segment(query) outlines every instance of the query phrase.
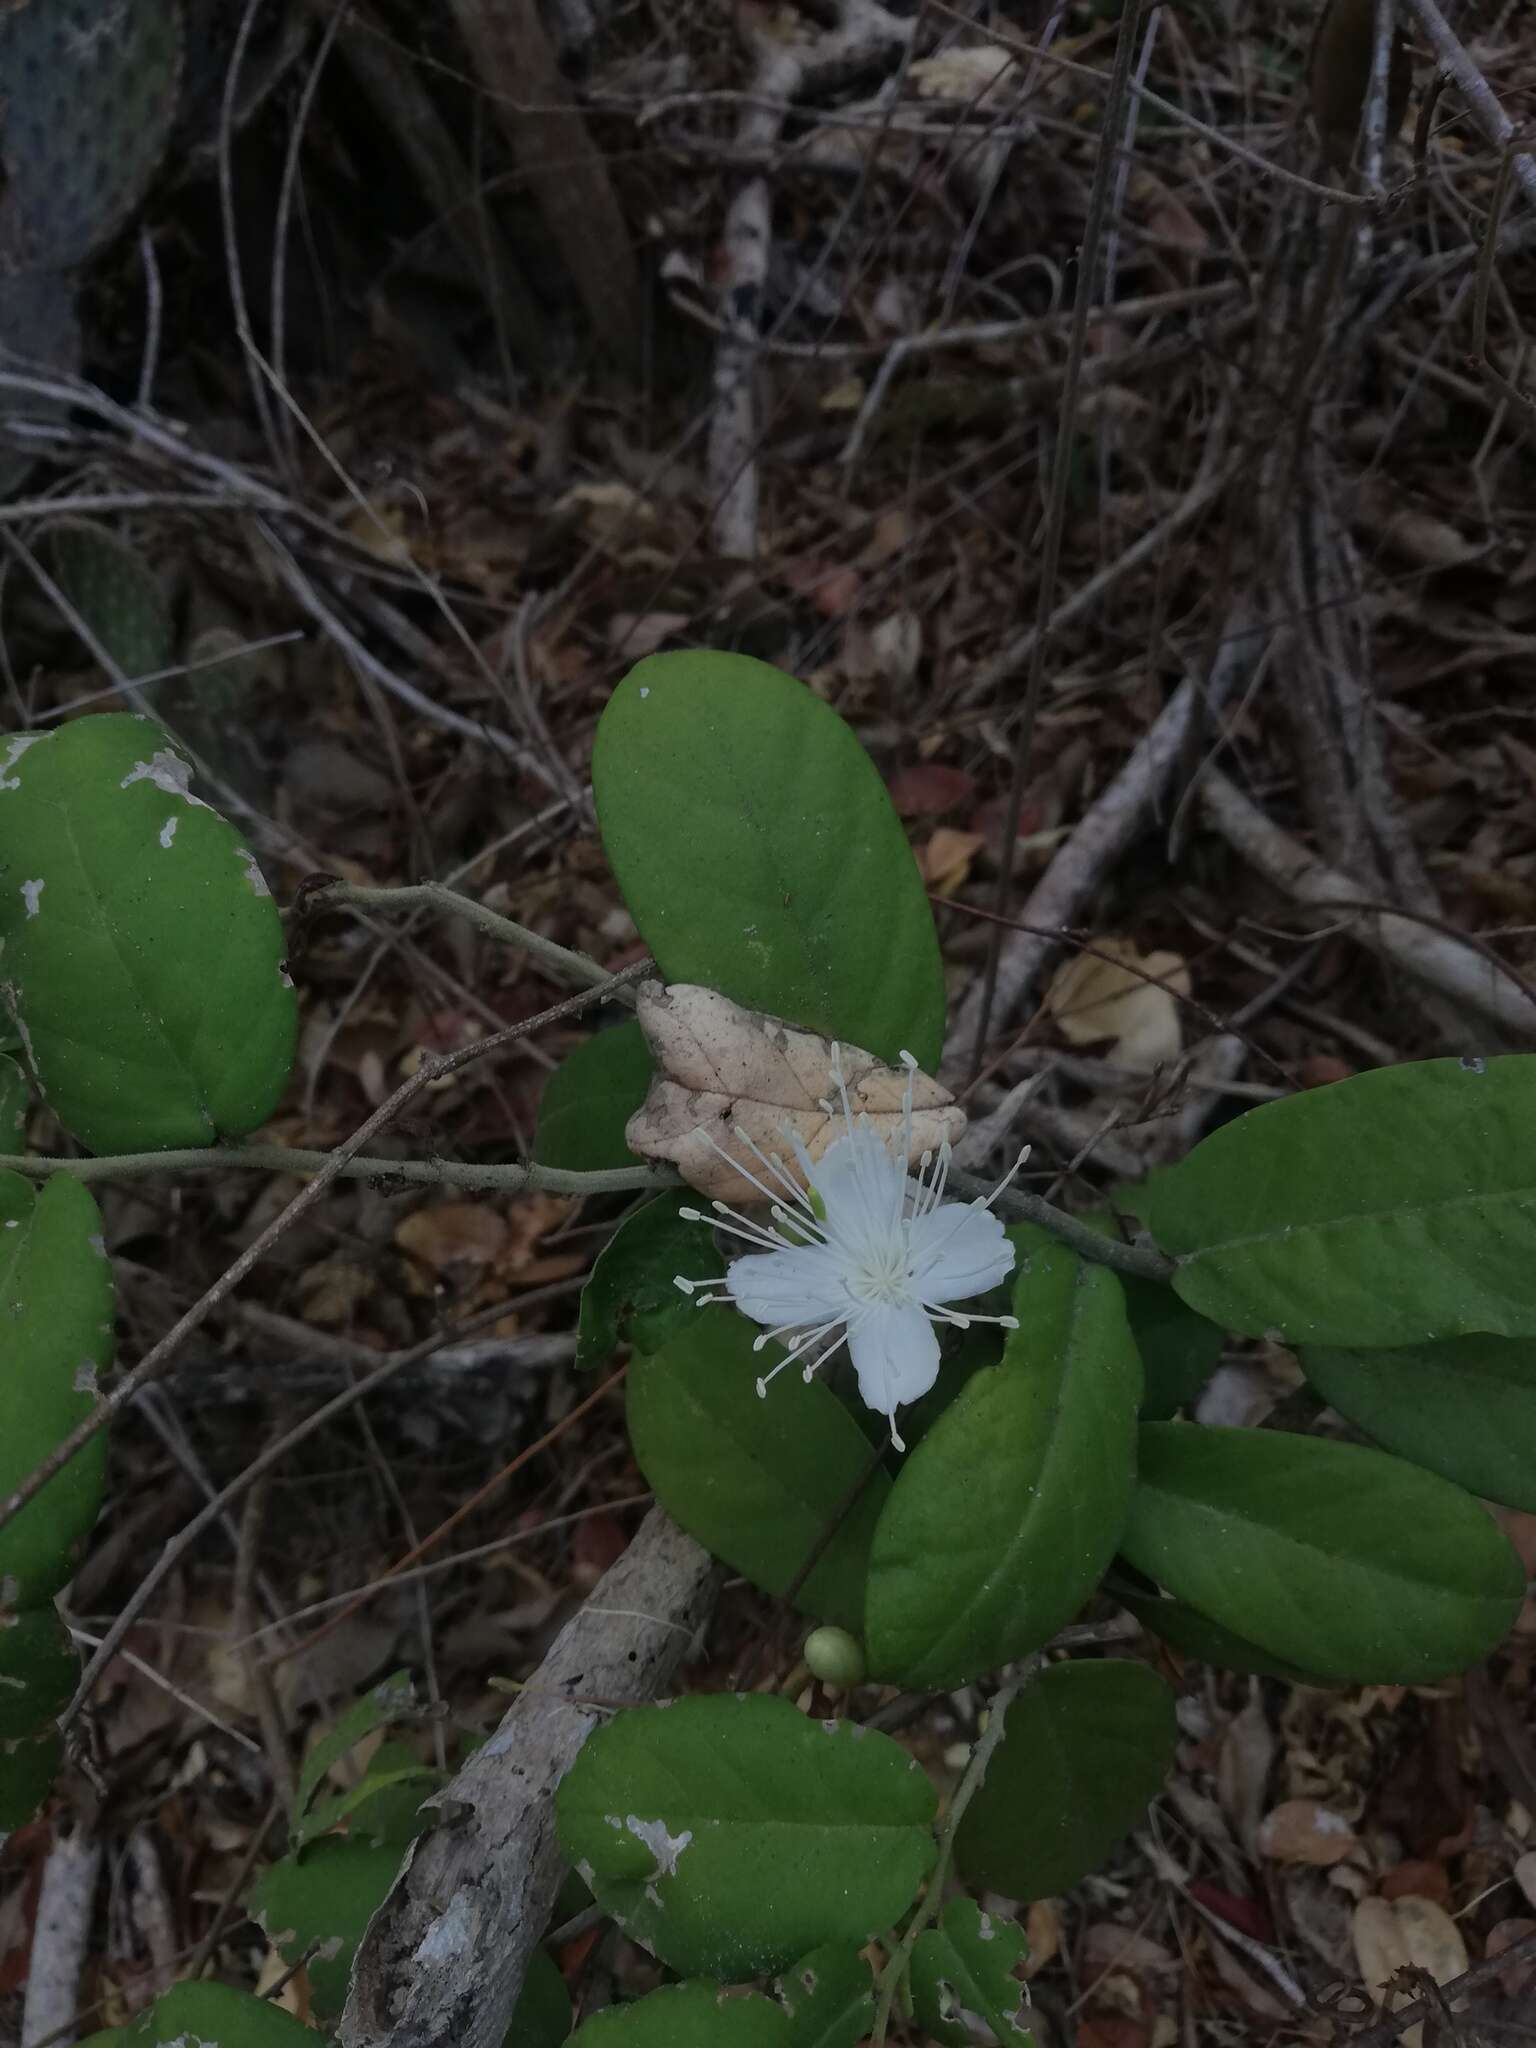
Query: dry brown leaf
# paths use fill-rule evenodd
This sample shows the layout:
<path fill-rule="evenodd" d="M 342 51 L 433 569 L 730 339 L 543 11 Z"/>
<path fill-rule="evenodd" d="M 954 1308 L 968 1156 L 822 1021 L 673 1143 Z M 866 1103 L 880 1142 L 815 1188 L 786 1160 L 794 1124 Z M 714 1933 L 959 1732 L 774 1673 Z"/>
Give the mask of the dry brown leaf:
<path fill-rule="evenodd" d="M 919 853 L 919 865 L 925 881 L 935 894 L 946 896 L 962 885 L 969 875 L 972 860 L 986 842 L 983 834 L 939 826 Z"/>
<path fill-rule="evenodd" d="M 798 1182 L 788 1133 L 796 1132 L 814 1162 L 844 1129 L 840 1105 L 830 1112 L 832 1045 L 822 1036 L 744 1008 L 713 990 L 685 984 L 644 983 L 637 998 L 638 1020 L 659 1069 L 644 1103 L 627 1124 L 626 1142 L 638 1156 L 672 1161 L 690 1184 L 712 1198 L 736 1203 L 760 1200 L 764 1171 L 734 1134 L 741 1132 L 771 1157 L 779 1157 Z M 864 1049 L 843 1044 L 839 1052 L 850 1107 L 890 1144 L 900 1132 L 907 1072 L 888 1067 Z M 913 1076 L 912 1162 L 961 1136 L 967 1120 L 947 1088 L 920 1072 Z"/>
<path fill-rule="evenodd" d="M 1457 528 L 1433 514 L 1404 501 L 1400 489 L 1380 477 L 1359 494 L 1358 522 L 1390 551 L 1417 567 L 1433 571 L 1454 568 L 1483 554 L 1483 548 L 1466 538 Z"/>
<path fill-rule="evenodd" d="M 403 1252 L 437 1272 L 459 1267 L 487 1265 L 494 1262 L 507 1240 L 507 1221 L 487 1204 L 468 1202 L 438 1203 L 416 1211 L 402 1219 L 394 1231 L 394 1241 Z"/>
<path fill-rule="evenodd" d="M 971 103 L 994 91 L 1012 70 L 1018 83 L 1023 74 L 1015 70 L 1015 58 L 1001 45 L 990 43 L 955 49 L 915 61 L 908 68 L 908 82 L 920 98 Z"/>
<path fill-rule="evenodd" d="M 1528 1904 L 1536 1909 L 1536 1849 L 1520 1855 L 1514 1866 L 1513 1876 Z"/>
<path fill-rule="evenodd" d="M 1445 1984 L 1468 1968 L 1467 1952 L 1459 1930 L 1444 1909 L 1428 1900 L 1411 1897 L 1391 1901 L 1372 1896 L 1359 1902 L 1350 1928 L 1356 1958 L 1365 1987 L 1389 2013 L 1413 2002 L 1417 1994 L 1409 1985 L 1389 1989 L 1395 1973 L 1411 1966 L 1428 1972 L 1437 1983 Z M 1423 2025 L 1416 2024 L 1401 2033 L 1403 2048 L 1422 2048 Z"/>
<path fill-rule="evenodd" d="M 1061 1946 L 1061 1920 L 1059 1911 L 1054 1902 L 1047 1899 L 1033 1902 L 1028 1907 L 1026 1917 L 1026 1934 L 1028 1946 L 1024 1967 L 1025 1978 L 1032 1977 L 1059 1953 Z"/>
<path fill-rule="evenodd" d="M 370 1268 L 340 1258 L 323 1261 L 307 1270 L 300 1278 L 300 1312 L 305 1321 L 321 1327 L 335 1326 L 347 1322 L 361 1304 L 375 1291 L 376 1279 Z"/>
<path fill-rule="evenodd" d="M 1357 1845 L 1357 1837 L 1345 1817 L 1315 1799 L 1288 1799 L 1265 1815 L 1258 1831 L 1259 1854 L 1278 1862 L 1326 1867 L 1343 1861 Z"/>
<path fill-rule="evenodd" d="M 1179 1967 L 1179 1959 L 1165 1947 L 1134 1929 L 1108 1921 L 1097 1921 L 1084 1934 L 1078 1957 L 1080 1978 L 1095 1979 L 1115 1971 L 1144 1972 L 1172 1971 Z"/>
<path fill-rule="evenodd" d="M 1178 1056 L 1181 1044 L 1178 996 L 1189 996 L 1191 985 L 1187 966 L 1178 954 L 1161 950 L 1143 956 L 1131 940 L 1112 935 L 1095 941 L 1095 951 L 1082 953 L 1064 963 L 1051 980 L 1044 1005 L 1064 1037 L 1073 1045 L 1113 1040 L 1111 1057 L 1121 1066 L 1144 1072 Z"/>

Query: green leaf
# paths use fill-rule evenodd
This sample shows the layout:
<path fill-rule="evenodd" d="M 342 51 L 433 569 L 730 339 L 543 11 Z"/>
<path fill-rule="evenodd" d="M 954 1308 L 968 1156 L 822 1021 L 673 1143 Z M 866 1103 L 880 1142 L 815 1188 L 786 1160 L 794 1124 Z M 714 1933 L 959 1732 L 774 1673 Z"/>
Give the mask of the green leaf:
<path fill-rule="evenodd" d="M 1179 1258 L 1173 1285 L 1190 1306 L 1229 1329 L 1313 1346 L 1397 1346 L 1473 1333 L 1536 1337 L 1536 1154 L 1528 1135 L 1536 1125 L 1536 1055 L 1462 1061 L 1445 1059 L 1381 1069 L 1259 1107 L 1219 1129 L 1149 1189 L 1148 1216 L 1156 1241 Z"/>
<path fill-rule="evenodd" d="M 30 1100 L 30 1090 L 26 1076 L 15 1059 L 0 1055 L 0 1153 L 22 1154 L 25 1150 L 25 1130 Z"/>
<path fill-rule="evenodd" d="M 779 2008 L 757 1993 L 740 1994 L 712 1983 L 692 1982 L 663 1988 L 631 2004 L 609 2008 L 586 2021 L 573 2038 L 573 2048 L 789 2048 L 788 2023 Z"/>
<path fill-rule="evenodd" d="M 1145 1383 L 1140 1412 L 1143 1420 L 1168 1419 L 1192 1402 L 1219 1362 L 1224 1340 L 1223 1330 L 1189 1307 L 1168 1284 L 1120 1274 L 1127 1316 L 1142 1362 Z M 1150 1200 L 1149 1190 L 1167 1169 L 1155 1169 L 1143 1181 L 1113 1190 L 1108 1207 L 1082 1214 L 1079 1220 L 1120 1243 L 1127 1240 L 1120 1219 L 1132 1219 L 1142 1226 Z"/>
<path fill-rule="evenodd" d="M 786 2048 L 857 2048 L 870 2033 L 874 2017 L 874 2000 L 869 1966 L 854 1946 L 835 1943 L 821 1946 L 801 1958 L 779 1981 L 779 1995 L 790 2022 Z"/>
<path fill-rule="evenodd" d="M 1184 1601 L 1275 1657 L 1339 1683 L 1421 1683 L 1462 1671 L 1489 1653 L 1513 1625 L 1524 1593 L 1524 1575 L 1515 1553 L 1483 1509 L 1448 1482 L 1377 1450 L 1274 1432 L 1158 1423 L 1141 1427 L 1138 1483 L 1121 1546 L 1130 1563 Z"/>
<path fill-rule="evenodd" d="M 310 1823 L 319 1809 L 314 1808 L 314 1799 L 329 1771 L 362 1740 L 376 1730 L 412 1717 L 417 1711 L 413 1686 L 408 1671 L 402 1670 L 381 1681 L 360 1697 L 310 1749 L 301 1767 L 294 1813 L 294 1845 L 299 1847 L 307 1836 L 299 1831 L 307 1826 L 309 1835 L 320 1831 Z"/>
<path fill-rule="evenodd" d="M 1189 1307 L 1170 1286 L 1124 1274 L 1120 1278 L 1130 1328 L 1142 1361 L 1145 1385 L 1140 1414 L 1144 1420 L 1168 1419 L 1192 1402 L 1218 1365 L 1225 1339 L 1222 1329 Z"/>
<path fill-rule="evenodd" d="M 444 1783 L 444 1774 L 421 1761 L 410 1743 L 385 1740 L 371 1758 L 366 1775 L 353 1794 L 347 1795 L 346 1838 L 402 1851 L 435 1817 L 422 1803 Z"/>
<path fill-rule="evenodd" d="M 546 1083 L 538 1109 L 533 1155 L 539 1164 L 574 1171 L 592 1171 L 640 1164 L 625 1142 L 625 1126 L 645 1098 L 654 1067 L 638 1022 L 632 1019 L 600 1031 L 573 1049 Z"/>
<path fill-rule="evenodd" d="M 1042 1230 L 1011 1230 L 1024 1262 L 1011 1298 L 1021 1328 L 1008 1334 L 1001 1364 L 975 1373 L 906 1461 L 875 1530 L 865 1616 L 870 1666 L 875 1676 L 904 1685 L 938 1688 L 964 1683 L 1046 1643 L 1086 1600 L 1113 1555 L 1133 1488 L 1136 1413 L 1143 1383 L 1117 1280 L 1108 1268 L 1085 1261 Z"/>
<path fill-rule="evenodd" d="M 133 714 L 82 717 L 49 734 L 15 736 L 0 756 L 0 928 L 7 994 L 39 1085 L 60 1120 L 90 1149 L 103 1153 L 210 1144 L 254 1130 L 272 1113 L 287 1082 L 296 1036 L 296 1000 L 285 970 L 282 925 L 254 857 L 230 825 L 189 793 L 190 768 L 158 725 Z"/>
<path fill-rule="evenodd" d="M 686 1273 L 712 1250 L 709 1230 L 682 1218 L 678 1211 L 699 1201 L 692 1189 L 661 1195 L 627 1217 L 599 1255 L 580 1300 L 575 1361 L 578 1370 L 590 1370 L 605 1363 L 621 1343 L 628 1342 L 644 1353 L 660 1349 L 698 1310 L 675 1284 L 675 1274 Z"/>
<path fill-rule="evenodd" d="M 111 1267 L 104 1251 L 100 1213 L 86 1188 L 61 1173 L 37 1189 L 13 1173 L 0 1173 L 0 1498 L 18 1486 L 95 1406 L 98 1378 L 111 1356 L 113 1301 Z M 106 1432 L 99 1432 L 0 1533 L 0 1612 L 41 1605 L 71 1579 L 100 1505 L 107 1447 Z"/>
<path fill-rule="evenodd" d="M 539 1949 L 530 1957 L 521 1992 L 503 2043 L 503 2048 L 557 2048 L 570 2036 L 572 2016 L 571 1998 L 560 1971 L 546 1951 Z"/>
<path fill-rule="evenodd" d="M 1536 1342 L 1474 1335 L 1439 1343 L 1380 1350 L 1353 1350 L 1304 1347 L 1298 1355 L 1308 1380 L 1337 1411 L 1389 1449 L 1483 1497 L 1529 1511 L 1536 1510 Z"/>
<path fill-rule="evenodd" d="M 561 1843 L 620 1926 L 678 1972 L 733 1976 L 783 1968 L 808 1949 L 838 1940 L 861 1946 L 899 1919 L 933 1864 L 934 1786 L 906 1751 L 887 1737 L 846 1721 L 808 1721 L 786 1700 L 767 1695 L 695 1696 L 621 1715 L 591 1735 L 557 1792 Z"/>
<path fill-rule="evenodd" d="M 1138 1820 L 1161 1786 L 1177 1742 L 1174 1701 L 1168 1689 L 1146 1665 L 1122 1660 L 1064 1662 L 1047 1667 L 1008 1709 L 1004 1737 L 956 1833 L 956 1863 L 968 1882 L 1026 1902 L 1065 1891 L 1098 1866 Z"/>
<path fill-rule="evenodd" d="M 0 1614 L 0 1743 L 31 1735 L 53 1719 L 70 1700 L 80 1677 L 80 1666 L 70 1637 L 51 1604 L 12 1614 Z"/>
<path fill-rule="evenodd" d="M 597 727 L 592 781 L 604 844 L 630 911 L 666 980 L 714 987 L 739 1003 L 860 1046 L 893 1063 L 905 1047 L 930 1071 L 941 1051 L 945 1006 L 942 964 L 924 887 L 899 820 L 873 764 L 845 722 L 802 684 L 776 668 L 740 655 L 688 652 L 650 656 L 633 668 L 616 689 Z"/>
<path fill-rule="evenodd" d="M 221 2048 L 315 2048 L 315 2032 L 275 2003 L 217 1983 L 186 1981 L 174 1986 L 126 2030 L 126 2040 L 136 2048 Z"/>
<path fill-rule="evenodd" d="M 321 1945 L 305 1966 L 314 2006 L 322 2020 L 338 2017 L 345 2003 L 353 1955 L 373 1915 L 388 1892 L 403 1859 L 400 1847 L 371 1847 L 339 1836 L 318 1841 L 301 1857 L 291 1854 L 269 1867 L 252 1891 L 249 1911 L 287 1964 L 295 1964 L 313 1947 Z"/>
<path fill-rule="evenodd" d="M 870 1542 L 891 1485 L 854 1418 L 819 1380 L 806 1385 L 790 1367 L 759 1398 L 755 1384 L 781 1354 L 777 1347 L 754 1351 L 755 1327 L 722 1304 L 690 1309 L 690 1319 L 657 1353 L 633 1360 L 627 1377 L 627 1412 L 633 1454 L 660 1501 L 687 1532 L 765 1591 L 782 1595 L 864 1474 L 868 1481 L 795 1600 L 799 1610 L 862 1634 Z"/>
<path fill-rule="evenodd" d="M 1127 1608 L 1137 1620 L 1181 1656 L 1231 1671 L 1271 1677 L 1293 1684 L 1327 1688 L 1332 1682 L 1266 1653 L 1244 1637 L 1210 1619 L 1184 1602 L 1160 1594 L 1156 1588 L 1129 1585 L 1121 1573 L 1111 1573 L 1105 1580 L 1105 1591 Z"/>
<path fill-rule="evenodd" d="M 1023 2019 L 1025 1984 L 1012 1973 L 1029 1952 L 1025 1936 L 1015 1923 L 983 1913 L 973 1900 L 958 1897 L 945 1907 L 940 1926 L 924 1932 L 915 1944 L 912 1961 L 912 1985 L 917 2017 L 929 2036 L 946 2048 L 973 2048 L 977 2038 L 963 2016 L 974 2013 L 984 2019 L 998 2045 L 1032 2039 Z"/>
<path fill-rule="evenodd" d="M 56 1727 L 47 1727 L 39 1734 L 8 1742 L 0 1741 L 0 1843 L 9 1832 L 26 1824 L 34 1817 L 48 1794 L 63 1757 L 63 1739 Z"/>

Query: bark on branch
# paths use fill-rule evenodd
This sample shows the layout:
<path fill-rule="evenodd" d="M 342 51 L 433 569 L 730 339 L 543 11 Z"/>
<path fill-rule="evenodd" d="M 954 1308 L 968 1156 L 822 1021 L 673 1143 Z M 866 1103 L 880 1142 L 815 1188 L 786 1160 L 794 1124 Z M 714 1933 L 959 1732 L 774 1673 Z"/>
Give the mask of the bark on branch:
<path fill-rule="evenodd" d="M 339 2037 L 345 2048 L 501 2048 L 531 1955 L 543 1935 L 565 1867 L 555 1831 L 554 1791 L 590 1733 L 616 1708 L 647 1702 L 666 1690 L 712 1606 L 721 1575 L 708 1554 L 657 1508 L 559 1637 L 494 1734 L 432 1803 L 443 1817 L 416 1844 L 358 1950 Z"/>

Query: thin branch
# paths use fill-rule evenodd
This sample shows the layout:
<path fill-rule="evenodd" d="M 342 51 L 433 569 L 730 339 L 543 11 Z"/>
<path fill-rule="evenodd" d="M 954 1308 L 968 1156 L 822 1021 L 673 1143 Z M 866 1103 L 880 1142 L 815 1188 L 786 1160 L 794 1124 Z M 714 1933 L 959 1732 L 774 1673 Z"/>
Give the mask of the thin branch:
<path fill-rule="evenodd" d="M 164 1579 L 199 1541 L 206 1529 L 247 1489 L 276 1468 L 288 1454 L 408 1368 L 471 1331 L 489 1327 L 514 1310 L 524 1310 L 556 1294 L 569 1293 L 572 1283 L 566 1280 L 509 1298 L 476 1315 L 466 1324 L 450 1326 L 382 1363 L 370 1376 L 355 1381 L 272 1443 L 206 1503 L 164 1548 L 102 1638 L 59 1725 L 66 1727 L 87 1701 L 104 1669 Z"/>
<path fill-rule="evenodd" d="M 1497 151 L 1504 152 L 1517 131 L 1481 71 L 1439 9 L 1436 0 L 1407 0 L 1407 5 L 1418 20 L 1443 71 L 1455 82 L 1482 134 Z M 1513 158 L 1513 173 L 1529 203 L 1536 207 L 1536 160 L 1522 151 Z"/>
<path fill-rule="evenodd" d="M 1278 888 L 1302 903 L 1362 914 L 1343 928 L 1424 982 L 1526 1041 L 1536 1035 L 1536 1000 L 1519 973 L 1482 946 L 1423 915 L 1365 901 L 1358 883 L 1328 866 L 1272 820 L 1223 774 L 1212 772 L 1201 786 L 1200 799 L 1207 822 Z"/>
<path fill-rule="evenodd" d="M 164 1374 L 185 1342 L 218 1304 L 236 1290 L 278 1241 L 319 1199 L 372 1138 L 387 1127 L 419 1096 L 437 1082 L 550 1024 L 578 1014 L 633 977 L 632 969 L 605 985 L 578 993 L 540 1013 L 477 1042 L 444 1054 L 428 1055 L 363 1124 L 316 1170 L 315 1175 L 174 1325 L 0 1505 L 0 1529 L 7 1525 L 74 1456 L 128 1405 L 141 1388 Z"/>
<path fill-rule="evenodd" d="M 1004 1738 L 1007 1711 L 1045 1665 L 1043 1652 L 1021 1661 L 1016 1676 L 1002 1686 L 991 1702 L 987 1724 L 973 1749 L 942 1825 L 938 1857 L 922 1902 L 906 1930 L 897 1953 L 882 1972 L 878 1982 L 879 1998 L 872 2038 L 876 2048 L 884 2048 L 894 2000 L 910 1969 L 912 1955 L 921 1932 L 937 1917 L 949 1875 L 958 1827 L 984 1779 L 994 1753 Z"/>
<path fill-rule="evenodd" d="M 594 986 L 611 980 L 611 971 L 584 954 L 565 947 L 539 933 L 498 915 L 472 898 L 437 882 L 391 887 L 368 887 L 334 880 L 305 893 L 302 910 L 306 919 L 320 910 L 337 906 L 404 911 L 426 908 L 463 917 L 489 936 L 533 955 L 567 981 L 580 986 Z"/>
<path fill-rule="evenodd" d="M 1003 828 L 1003 843 L 994 901 L 999 918 L 1008 912 L 1024 790 L 1034 761 L 1035 724 L 1041 698 L 1066 522 L 1067 501 L 1074 458 L 1079 385 L 1118 152 L 1114 140 L 1123 130 L 1135 47 L 1135 33 L 1145 0 L 1124 0 L 1102 118 L 1102 126 L 1079 255 L 1077 283 L 1046 509 L 1033 641 Z M 980 1072 L 998 979 L 1003 938 L 1001 925 L 991 932 L 971 1050 L 972 1073 Z"/>
<path fill-rule="evenodd" d="M 1041 1198 L 1018 1188 L 1007 1188 L 996 1198 L 994 1205 L 998 1211 L 1038 1225 L 1088 1259 L 1130 1276 L 1159 1283 L 1168 1283 L 1175 1269 L 1175 1262 L 1154 1248 L 1130 1245 L 1100 1232 Z M 984 1197 L 988 1192 L 987 1184 L 973 1174 L 951 1169 L 948 1185 L 965 1195 Z"/>
<path fill-rule="evenodd" d="M 679 1184 L 676 1175 L 666 1168 L 642 1166 L 586 1171 L 547 1167 L 537 1163 L 485 1164 L 445 1159 L 346 1154 L 278 1145 L 247 1145 L 72 1158 L 43 1155 L 0 1155 L 0 1168 L 37 1181 L 63 1175 L 88 1184 L 169 1174 L 186 1175 L 238 1169 L 284 1174 L 326 1174 L 327 1180 L 389 1181 L 478 1192 L 517 1193 L 536 1191 L 577 1196 L 654 1191 Z"/>

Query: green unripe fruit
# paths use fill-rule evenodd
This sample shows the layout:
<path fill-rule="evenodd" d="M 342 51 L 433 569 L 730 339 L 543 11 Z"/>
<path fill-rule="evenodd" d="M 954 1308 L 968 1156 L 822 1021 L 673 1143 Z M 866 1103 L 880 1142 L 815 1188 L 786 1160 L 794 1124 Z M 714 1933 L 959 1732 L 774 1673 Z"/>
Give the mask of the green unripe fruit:
<path fill-rule="evenodd" d="M 803 1653 L 805 1665 L 816 1679 L 827 1686 L 845 1689 L 861 1683 L 866 1675 L 866 1661 L 863 1646 L 851 1633 L 837 1626 L 822 1626 L 813 1631 L 806 1641 Z"/>

